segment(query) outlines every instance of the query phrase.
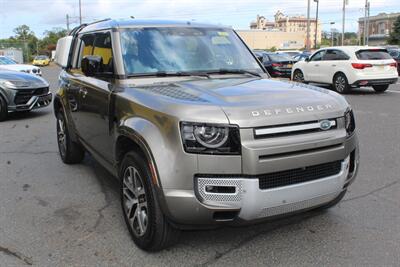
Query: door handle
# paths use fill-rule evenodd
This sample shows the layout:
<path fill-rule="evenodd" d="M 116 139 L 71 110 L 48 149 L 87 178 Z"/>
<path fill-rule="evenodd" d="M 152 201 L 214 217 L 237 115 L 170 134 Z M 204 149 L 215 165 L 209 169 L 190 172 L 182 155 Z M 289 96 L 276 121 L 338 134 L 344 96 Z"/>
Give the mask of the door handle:
<path fill-rule="evenodd" d="M 317 67 L 320 65 L 318 64 L 313 65 Z"/>
<path fill-rule="evenodd" d="M 336 67 L 336 64 L 333 64 L 332 67 Z"/>
<path fill-rule="evenodd" d="M 81 88 L 80 87 L 79 92 L 82 96 L 82 98 L 85 98 L 88 93 L 88 92 L 85 88 Z"/>

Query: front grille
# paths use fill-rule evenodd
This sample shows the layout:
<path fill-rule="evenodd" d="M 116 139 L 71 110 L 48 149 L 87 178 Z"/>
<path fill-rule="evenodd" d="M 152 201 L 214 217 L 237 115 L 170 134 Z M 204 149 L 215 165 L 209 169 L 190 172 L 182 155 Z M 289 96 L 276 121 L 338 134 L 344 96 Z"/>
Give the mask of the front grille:
<path fill-rule="evenodd" d="M 272 173 L 266 174 L 259 176 L 259 189 L 268 189 L 285 186 L 306 182 L 315 180 L 339 174 L 341 170 L 341 165 L 342 161 L 336 161 L 334 162 L 326 163 L 302 168 L 294 169 Z"/>
<path fill-rule="evenodd" d="M 39 96 L 47 94 L 49 92 L 49 88 L 47 87 L 43 87 L 45 88 L 31 89 L 18 90 L 15 97 L 14 102 L 17 105 L 25 105 L 30 100 L 32 96 Z"/>

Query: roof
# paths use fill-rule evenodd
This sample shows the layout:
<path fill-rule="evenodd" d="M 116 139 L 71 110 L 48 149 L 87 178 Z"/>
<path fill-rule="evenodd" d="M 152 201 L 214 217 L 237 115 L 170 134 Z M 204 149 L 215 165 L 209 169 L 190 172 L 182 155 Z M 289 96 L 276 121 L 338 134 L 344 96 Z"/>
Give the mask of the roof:
<path fill-rule="evenodd" d="M 353 53 L 360 50 L 371 49 L 385 49 L 381 47 L 367 46 L 337 46 L 335 47 L 327 47 L 321 48 L 321 50 L 332 49 L 339 49 L 346 52 Z"/>
<path fill-rule="evenodd" d="M 100 21 L 88 24 L 88 25 L 82 28 L 81 32 L 88 32 L 112 28 L 113 29 L 125 28 L 138 27 L 169 27 L 167 26 L 176 27 L 202 27 L 207 28 L 205 27 L 222 28 L 228 28 L 227 26 L 210 24 L 194 22 L 194 21 L 169 20 L 161 20 L 139 19 L 107 19 Z"/>

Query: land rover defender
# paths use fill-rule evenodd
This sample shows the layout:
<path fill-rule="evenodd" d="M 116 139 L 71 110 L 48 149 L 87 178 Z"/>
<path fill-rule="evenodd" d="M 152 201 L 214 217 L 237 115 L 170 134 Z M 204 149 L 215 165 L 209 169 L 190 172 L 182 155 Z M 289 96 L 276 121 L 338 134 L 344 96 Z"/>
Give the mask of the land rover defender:
<path fill-rule="evenodd" d="M 66 164 L 80 163 L 87 151 L 114 176 L 120 179 L 122 212 L 133 240 L 142 249 L 152 251 L 163 249 L 173 242 L 181 229 L 247 224 L 315 208 L 328 208 L 339 202 L 356 176 L 359 162 L 358 143 L 353 112 L 346 100 L 337 93 L 308 85 L 272 80 L 262 65 L 236 33 L 229 27 L 188 22 L 144 20 L 106 20 L 77 27 L 57 44 L 56 62 L 63 68 L 59 77 L 59 88 L 54 100 L 54 108 L 57 121 L 57 138 L 61 158 Z"/>

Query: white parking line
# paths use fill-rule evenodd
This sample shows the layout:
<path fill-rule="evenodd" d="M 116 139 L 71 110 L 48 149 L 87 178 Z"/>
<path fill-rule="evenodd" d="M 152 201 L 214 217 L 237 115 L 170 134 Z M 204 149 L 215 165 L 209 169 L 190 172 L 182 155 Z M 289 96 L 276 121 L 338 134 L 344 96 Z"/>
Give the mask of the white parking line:
<path fill-rule="evenodd" d="M 400 93 L 400 91 L 395 91 L 389 90 L 386 92 L 396 93 Z"/>

